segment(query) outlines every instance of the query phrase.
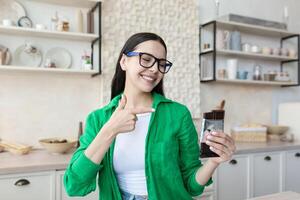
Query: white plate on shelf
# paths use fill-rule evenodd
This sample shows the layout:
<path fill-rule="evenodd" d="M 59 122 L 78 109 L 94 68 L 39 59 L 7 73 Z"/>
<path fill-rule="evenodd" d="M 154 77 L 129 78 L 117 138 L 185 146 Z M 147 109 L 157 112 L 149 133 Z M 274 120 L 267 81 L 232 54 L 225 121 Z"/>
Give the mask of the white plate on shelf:
<path fill-rule="evenodd" d="M 19 46 L 14 53 L 15 65 L 20 66 L 37 67 L 38 67 L 41 65 L 42 61 L 42 52 L 37 48 L 35 53 L 30 53 L 26 52 L 26 45 L 24 44 L 20 46 Z"/>
<path fill-rule="evenodd" d="M 67 50 L 63 48 L 59 47 L 56 47 L 51 49 L 46 53 L 45 60 L 46 62 L 48 59 L 52 61 L 51 62 L 55 63 L 56 68 L 61 68 L 66 69 L 71 67 L 72 63 L 72 58 L 71 53 Z"/>
<path fill-rule="evenodd" d="M 5 45 L 0 45 L 0 51 L 4 52 L 5 50 L 6 52 L 6 58 L 4 64 L 5 65 L 9 65 L 11 61 L 11 56 L 12 58 L 10 50 L 8 50 L 10 49 L 4 46 Z"/>
<path fill-rule="evenodd" d="M 13 21 L 14 25 L 18 25 L 17 24 L 18 21 L 21 17 L 26 16 L 26 11 L 24 7 L 18 2 L 17 1 L 5 0 L 0 0 L 0 24 L 2 24 L 2 20 L 5 19 L 9 19 Z"/>

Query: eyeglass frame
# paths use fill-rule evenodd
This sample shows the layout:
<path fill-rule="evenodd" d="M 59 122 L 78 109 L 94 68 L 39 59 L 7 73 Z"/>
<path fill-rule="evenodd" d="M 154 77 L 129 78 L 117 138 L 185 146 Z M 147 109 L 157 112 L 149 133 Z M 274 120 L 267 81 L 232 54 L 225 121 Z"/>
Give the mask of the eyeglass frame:
<path fill-rule="evenodd" d="M 143 52 L 139 52 L 131 51 L 124 54 L 129 57 L 138 56 L 139 56 L 139 63 L 142 67 L 147 68 L 151 68 L 156 63 L 158 63 L 158 67 L 157 65 L 159 72 L 160 72 L 164 74 L 166 74 L 171 68 L 173 64 L 173 63 L 165 59 L 161 59 L 157 58 L 153 55 L 148 53 Z M 151 66 L 147 67 L 141 64 L 141 56 L 144 55 L 144 54 L 152 57 L 156 60 L 155 61 Z M 162 72 L 159 68 L 159 62 L 162 61 L 166 61 L 167 64 L 168 62 L 169 68 L 166 72 Z"/>

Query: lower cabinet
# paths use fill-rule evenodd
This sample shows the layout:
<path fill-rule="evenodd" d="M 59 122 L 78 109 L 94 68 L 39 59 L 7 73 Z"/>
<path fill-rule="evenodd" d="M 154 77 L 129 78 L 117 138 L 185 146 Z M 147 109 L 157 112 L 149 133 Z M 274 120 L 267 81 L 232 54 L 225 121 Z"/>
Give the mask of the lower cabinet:
<path fill-rule="evenodd" d="M 98 186 L 97 189 L 97 190 L 84 197 L 69 197 L 66 192 L 64 188 L 63 181 L 63 179 L 64 171 L 57 171 L 56 174 L 56 200 L 98 200 L 99 198 Z"/>
<path fill-rule="evenodd" d="M 249 177 L 248 173 L 249 169 L 249 157 L 247 156 L 234 156 L 233 159 L 228 162 L 221 164 L 218 169 L 217 173 L 216 182 L 216 186 L 217 190 L 216 199 L 221 200 L 240 200 L 245 199 L 248 197 L 249 181 Z"/>
<path fill-rule="evenodd" d="M 63 184 L 63 177 L 64 171 L 48 171 L 46 172 L 29 173 L 23 174 L 18 174 L 0 175 L 0 199 L 3 200 L 84 200 L 99 200 L 99 195 L 98 190 L 84 197 L 69 197 L 65 191 Z"/>
<path fill-rule="evenodd" d="M 300 167 L 300 149 L 298 150 L 294 150 L 275 152 L 245 154 L 235 155 L 231 161 L 221 164 L 218 168 L 215 174 L 215 178 L 214 182 L 216 187 L 214 189 L 214 200 L 243 200 L 249 198 L 286 191 L 300 192 L 300 175 L 299 171 Z"/>
<path fill-rule="evenodd" d="M 276 193 L 280 192 L 281 181 L 282 177 L 282 171 L 281 164 L 282 160 L 281 158 L 281 154 L 277 152 L 278 153 L 271 153 L 255 154 L 253 160 L 253 195 L 254 197 L 261 196 L 269 194 Z"/>
<path fill-rule="evenodd" d="M 55 200 L 55 171 L 51 172 L 31 173 L 25 174 L 0 175 L 0 199 L 7 200 Z"/>
<path fill-rule="evenodd" d="M 299 174 L 300 166 L 300 150 L 295 150 L 297 151 L 291 151 L 287 152 L 286 157 L 286 161 L 285 174 L 284 172 L 285 178 L 285 190 L 288 191 L 292 191 L 300 193 L 300 172 Z"/>

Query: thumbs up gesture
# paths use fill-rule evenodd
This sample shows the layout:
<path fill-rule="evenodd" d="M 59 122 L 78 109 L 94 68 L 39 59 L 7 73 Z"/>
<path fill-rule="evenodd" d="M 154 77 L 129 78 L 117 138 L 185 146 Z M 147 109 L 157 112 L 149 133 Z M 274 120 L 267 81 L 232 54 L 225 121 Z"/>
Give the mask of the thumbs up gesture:
<path fill-rule="evenodd" d="M 140 114 L 145 113 L 152 112 L 156 111 L 152 108 L 144 107 L 133 108 L 129 109 L 125 109 L 126 103 L 127 103 L 127 99 L 125 95 L 123 94 L 118 106 L 107 123 L 107 128 L 113 132 L 116 135 L 120 133 L 129 132 L 134 130 L 137 119 L 137 118 L 136 114 Z"/>

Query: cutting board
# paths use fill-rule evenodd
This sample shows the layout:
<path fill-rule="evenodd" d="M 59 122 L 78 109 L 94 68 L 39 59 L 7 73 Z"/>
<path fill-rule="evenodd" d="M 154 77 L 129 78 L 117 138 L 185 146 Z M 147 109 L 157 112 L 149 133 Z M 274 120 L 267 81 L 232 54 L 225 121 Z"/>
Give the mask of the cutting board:
<path fill-rule="evenodd" d="M 291 102 L 289 103 L 285 103 L 279 104 L 278 115 L 278 124 L 281 125 L 286 125 L 290 127 L 288 131 L 288 133 L 290 133 L 294 134 L 295 140 L 300 141 L 300 102 Z"/>

